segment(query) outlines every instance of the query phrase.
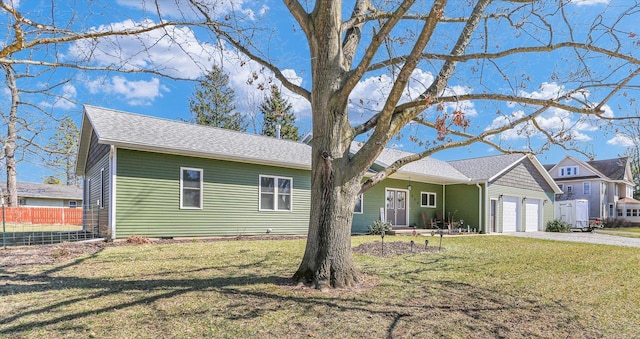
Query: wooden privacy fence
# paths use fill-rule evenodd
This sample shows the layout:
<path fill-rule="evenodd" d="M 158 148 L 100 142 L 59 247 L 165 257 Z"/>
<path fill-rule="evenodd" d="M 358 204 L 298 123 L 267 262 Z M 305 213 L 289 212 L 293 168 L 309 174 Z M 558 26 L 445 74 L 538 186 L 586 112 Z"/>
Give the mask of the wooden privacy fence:
<path fill-rule="evenodd" d="M 83 212 L 83 208 L 57 208 L 35 207 L 5 207 L 4 213 L 6 218 L 5 223 L 30 224 L 48 224 L 55 225 L 59 224 L 64 225 L 82 225 Z M 2 220 L 2 215 L 0 211 L 0 220 Z"/>

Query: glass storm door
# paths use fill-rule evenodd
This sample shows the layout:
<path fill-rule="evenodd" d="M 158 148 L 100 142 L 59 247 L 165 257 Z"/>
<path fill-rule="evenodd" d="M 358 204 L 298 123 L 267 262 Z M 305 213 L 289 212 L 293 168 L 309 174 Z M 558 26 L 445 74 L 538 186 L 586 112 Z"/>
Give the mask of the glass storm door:
<path fill-rule="evenodd" d="M 386 221 L 391 223 L 394 226 L 407 226 L 407 211 L 406 207 L 407 201 L 407 192 L 403 190 L 386 189 Z"/>

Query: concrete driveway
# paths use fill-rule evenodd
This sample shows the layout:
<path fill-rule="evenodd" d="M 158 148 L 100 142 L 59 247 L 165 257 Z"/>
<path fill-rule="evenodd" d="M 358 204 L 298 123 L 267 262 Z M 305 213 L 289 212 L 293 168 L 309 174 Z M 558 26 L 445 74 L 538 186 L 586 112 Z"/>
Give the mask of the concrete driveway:
<path fill-rule="evenodd" d="M 602 234 L 595 232 L 576 232 L 566 233 L 544 232 L 507 232 L 502 235 L 530 238 L 561 241 L 578 242 L 598 244 L 633 247 L 640 247 L 640 238 L 633 238 Z"/>

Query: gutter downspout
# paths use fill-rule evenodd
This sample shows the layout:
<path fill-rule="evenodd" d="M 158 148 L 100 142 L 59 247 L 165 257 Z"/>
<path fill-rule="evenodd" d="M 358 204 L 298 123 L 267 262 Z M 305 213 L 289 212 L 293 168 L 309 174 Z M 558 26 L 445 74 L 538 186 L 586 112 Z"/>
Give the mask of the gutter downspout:
<path fill-rule="evenodd" d="M 443 184 L 442 187 L 442 198 L 443 200 L 442 205 L 442 209 L 443 227 L 444 225 L 444 221 L 446 217 L 446 211 L 445 213 L 446 207 L 446 193 L 445 187 L 446 189 L 446 184 Z"/>

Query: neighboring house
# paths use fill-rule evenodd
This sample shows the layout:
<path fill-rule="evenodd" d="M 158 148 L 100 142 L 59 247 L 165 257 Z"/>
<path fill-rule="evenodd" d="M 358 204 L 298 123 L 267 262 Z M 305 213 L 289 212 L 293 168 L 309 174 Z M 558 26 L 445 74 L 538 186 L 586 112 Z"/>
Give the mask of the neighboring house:
<path fill-rule="evenodd" d="M 622 218 L 628 221 L 636 223 L 640 222 L 640 201 L 633 199 L 634 187 L 634 182 L 629 162 L 627 157 L 593 161 L 583 161 L 574 157 L 568 156 L 557 164 L 545 166 L 560 188 L 564 192 L 555 196 L 557 201 L 580 199 L 585 199 L 589 201 L 589 215 L 590 219 Z"/>
<path fill-rule="evenodd" d="M 83 192 L 81 188 L 75 186 L 57 185 L 23 182 L 17 182 L 17 188 L 18 202 L 19 206 L 34 207 L 82 207 Z M 6 188 L 6 182 L 4 182 L 2 187 Z M 3 189 L 3 194 L 6 194 L 6 189 Z"/>
<path fill-rule="evenodd" d="M 305 234 L 309 228 L 311 148 L 308 144 L 146 116 L 85 105 L 76 172 L 84 177 L 84 196 L 91 218 L 85 218 L 85 227 L 100 230 L 101 235 L 113 238 L 125 238 L 132 235 L 156 237 L 206 236 L 273 233 L 278 234 Z M 464 219 L 464 225 L 487 232 L 534 230 L 523 226 L 534 213 L 524 213 L 528 207 L 527 201 L 539 200 L 537 229 L 541 230 L 543 221 L 551 218 L 544 201 L 549 200 L 552 206 L 554 194 L 560 192 L 554 182 L 533 156 L 520 155 L 507 158 L 493 157 L 449 163 L 429 158 L 409 164 L 363 194 L 354 212 L 352 231 L 356 233 L 366 232 L 369 225 L 383 217 L 397 226 L 431 227 L 430 221 L 440 214 L 456 220 Z M 370 174 L 409 153 L 386 148 L 370 170 Z M 492 167 L 485 173 L 466 172 L 465 163 L 476 161 Z M 502 214 L 496 219 L 496 212 L 513 209 L 513 214 Z M 352 150 L 357 151 L 358 143 L 354 143 Z"/>

